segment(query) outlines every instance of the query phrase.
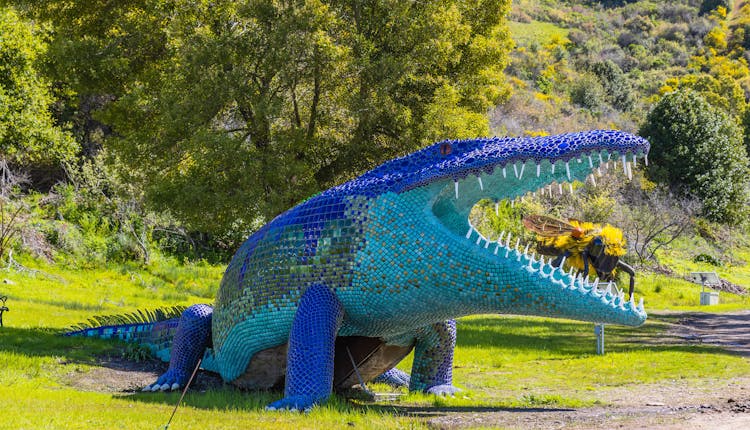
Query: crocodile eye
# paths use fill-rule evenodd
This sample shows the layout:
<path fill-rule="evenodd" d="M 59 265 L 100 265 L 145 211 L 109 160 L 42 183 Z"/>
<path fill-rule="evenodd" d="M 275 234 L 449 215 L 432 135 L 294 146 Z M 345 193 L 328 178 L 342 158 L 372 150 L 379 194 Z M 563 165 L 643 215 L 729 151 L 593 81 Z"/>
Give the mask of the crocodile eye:
<path fill-rule="evenodd" d="M 450 143 L 445 142 L 440 145 L 440 154 L 444 156 L 451 154 L 452 151 L 452 147 Z"/>

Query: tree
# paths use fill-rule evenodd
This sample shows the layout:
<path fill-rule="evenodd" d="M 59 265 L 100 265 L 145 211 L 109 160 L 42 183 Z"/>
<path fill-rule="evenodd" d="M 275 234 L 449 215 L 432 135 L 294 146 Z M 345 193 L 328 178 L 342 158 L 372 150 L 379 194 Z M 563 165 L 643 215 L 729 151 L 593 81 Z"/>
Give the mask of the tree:
<path fill-rule="evenodd" d="M 636 103 L 634 90 L 627 77 L 620 67 L 611 60 L 606 60 L 595 63 L 592 67 L 592 71 L 598 78 L 605 91 L 606 97 L 613 106 L 624 111 L 629 111 L 633 109 Z"/>
<path fill-rule="evenodd" d="M 723 112 L 709 104 L 702 96 L 691 90 L 680 89 L 664 96 L 649 113 L 640 133 L 652 143 L 649 157 L 653 162 L 649 170 L 650 175 L 656 180 L 668 183 L 684 195 L 693 194 L 702 200 L 704 215 L 715 221 L 733 223 L 741 222 L 747 216 L 748 190 L 748 159 L 743 143 L 740 127 Z"/>
<path fill-rule="evenodd" d="M 135 0 L 114 4 L 96 1 L 75 2 L 73 7 L 69 1 L 25 2 L 29 14 L 52 22 L 57 37 L 52 43 L 54 69 L 72 71 L 70 78 L 57 73 L 57 79 L 68 79 L 77 93 L 110 94 L 113 100 L 97 117 L 112 127 L 114 134 L 105 142 L 127 180 L 142 187 L 149 203 L 156 209 L 167 209 L 195 229 L 217 233 L 251 228 L 257 221 L 270 218 L 317 191 L 350 178 L 377 163 L 442 138 L 467 137 L 488 132 L 486 111 L 509 93 L 502 74 L 511 44 L 504 18 L 510 4 L 509 0 L 406 2 L 395 0 L 346 1 L 247 2 L 219 1 L 210 2 Z M 77 46 L 93 58 L 83 62 L 68 47 Z"/>
<path fill-rule="evenodd" d="M 709 74 L 691 74 L 683 76 L 667 79 L 666 84 L 662 89 L 662 93 L 671 92 L 678 88 L 690 89 L 695 91 L 711 105 L 721 110 L 730 116 L 735 119 L 740 119 L 744 114 L 746 107 L 745 95 L 742 87 L 737 80 L 730 76 L 722 75 L 715 77 Z"/>
<path fill-rule="evenodd" d="M 76 145 L 72 137 L 54 122 L 50 113 L 50 105 L 54 102 L 48 91 L 49 84 L 37 71 L 36 66 L 40 56 L 44 53 L 45 47 L 40 36 L 33 31 L 30 24 L 22 20 L 12 8 L 0 7 L 0 78 L 0 159 L 19 167 L 47 168 L 57 166 L 62 161 L 68 160 L 75 154 Z"/>

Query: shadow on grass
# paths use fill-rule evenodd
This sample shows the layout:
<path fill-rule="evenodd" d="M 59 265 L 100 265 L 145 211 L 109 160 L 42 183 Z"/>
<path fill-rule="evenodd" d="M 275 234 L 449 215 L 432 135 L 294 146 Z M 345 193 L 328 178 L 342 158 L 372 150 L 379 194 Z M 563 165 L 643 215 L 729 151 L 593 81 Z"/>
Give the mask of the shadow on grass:
<path fill-rule="evenodd" d="M 460 319 L 458 324 L 457 347 L 495 348 L 530 352 L 542 350 L 553 353 L 556 357 L 575 358 L 593 354 L 595 345 L 594 324 L 567 320 L 559 320 L 536 318 L 495 317 Z M 642 327 L 629 327 L 610 325 L 605 326 L 605 333 L 607 352 L 624 352 L 647 349 L 654 351 L 671 351 L 736 355 L 732 352 L 715 346 L 688 344 L 684 338 L 668 331 L 670 324 L 676 324 L 690 316 L 690 313 L 661 315 L 650 319 Z"/>
<path fill-rule="evenodd" d="M 123 346 L 120 342 L 78 337 L 64 337 L 60 329 L 40 328 L 17 328 L 4 326 L 0 330 L 0 352 L 7 352 L 24 355 L 31 357 L 54 357 L 61 358 L 67 361 L 73 361 L 88 364 L 96 363 L 98 356 L 115 353 Z"/>
<path fill-rule="evenodd" d="M 321 407 L 341 414 L 370 412 L 385 415 L 417 417 L 432 417 L 449 413 L 479 413 L 502 412 L 527 413 L 562 412 L 575 411 L 571 408 L 530 406 L 526 407 L 490 406 L 442 405 L 421 405 L 390 403 L 359 403 L 350 400 L 339 394 L 335 394 Z M 248 412 L 263 412 L 268 404 L 283 397 L 282 392 L 244 391 L 229 386 L 223 388 L 201 392 L 188 392 L 180 407 L 187 406 L 200 409 L 223 410 L 238 410 Z M 176 405 L 181 393 L 138 393 L 123 398 L 136 403 Z"/>

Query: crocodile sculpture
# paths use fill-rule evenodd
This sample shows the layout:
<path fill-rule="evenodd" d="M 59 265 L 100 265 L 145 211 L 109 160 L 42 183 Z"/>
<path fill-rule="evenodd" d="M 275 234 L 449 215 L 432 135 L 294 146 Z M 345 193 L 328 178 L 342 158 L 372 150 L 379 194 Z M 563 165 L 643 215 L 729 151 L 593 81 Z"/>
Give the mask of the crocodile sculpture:
<path fill-rule="evenodd" d="M 639 305 L 610 290 L 601 293 L 591 282 L 522 250 L 509 234 L 493 241 L 481 235 L 468 220 L 469 211 L 481 199 L 513 199 L 552 183 L 580 181 L 614 157 L 627 172 L 639 157 L 645 158 L 650 147 L 646 140 L 620 131 L 592 131 L 534 138 L 489 138 L 441 142 L 385 163 L 359 177 L 314 196 L 276 217 L 247 239 L 234 256 L 224 274 L 214 305 L 193 305 L 178 320 L 152 325 L 150 331 L 174 331 L 174 342 L 157 348 L 164 359 L 171 354 L 169 370 L 145 390 L 177 389 L 184 385 L 201 359 L 203 368 L 220 373 L 223 379 L 250 389 L 265 389 L 285 384 L 285 396 L 267 409 L 306 409 L 325 400 L 333 390 L 379 377 L 389 382 L 407 384 L 411 390 L 448 395 L 458 390 L 452 384 L 452 363 L 456 332 L 455 318 L 467 315 L 494 313 L 547 316 L 637 326 L 646 320 L 642 297 Z M 413 349 L 415 354 L 410 377 L 393 367 Z"/>

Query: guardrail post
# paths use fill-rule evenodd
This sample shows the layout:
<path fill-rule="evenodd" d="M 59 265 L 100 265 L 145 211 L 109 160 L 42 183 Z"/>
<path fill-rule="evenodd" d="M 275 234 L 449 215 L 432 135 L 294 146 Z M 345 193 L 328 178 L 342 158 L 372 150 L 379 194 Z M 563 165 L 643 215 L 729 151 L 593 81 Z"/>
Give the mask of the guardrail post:
<path fill-rule="evenodd" d="M 596 353 L 599 355 L 605 355 L 604 340 L 604 330 L 605 324 L 596 324 L 594 328 L 594 332 L 596 337 Z"/>

